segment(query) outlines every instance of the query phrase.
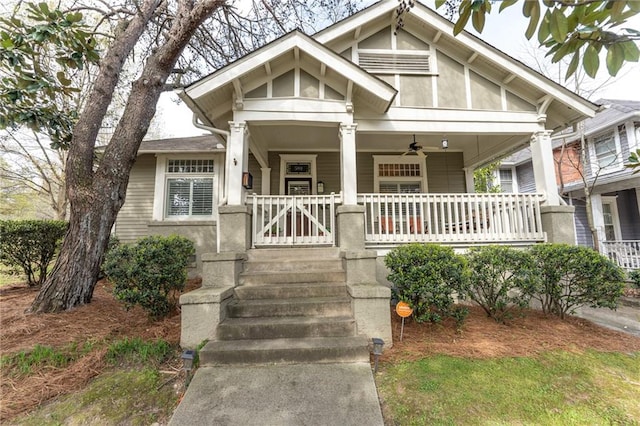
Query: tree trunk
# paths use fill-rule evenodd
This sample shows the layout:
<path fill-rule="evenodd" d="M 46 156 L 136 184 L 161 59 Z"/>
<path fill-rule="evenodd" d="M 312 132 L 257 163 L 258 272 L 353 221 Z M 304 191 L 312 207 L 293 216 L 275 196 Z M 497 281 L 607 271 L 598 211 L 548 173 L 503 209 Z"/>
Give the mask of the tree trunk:
<path fill-rule="evenodd" d="M 70 218 L 69 228 L 63 242 L 58 259 L 48 279 L 32 304 L 31 311 L 36 313 L 45 312 L 57 312 L 90 302 L 95 286 L 103 254 L 109 239 L 110 232 L 115 219 L 117 210 L 107 198 L 99 196 L 80 202 L 72 203 L 72 210 Z"/>
<path fill-rule="evenodd" d="M 224 5 L 224 0 L 205 0 L 196 3 L 190 0 L 182 0 L 178 2 L 176 13 L 165 40 L 148 59 L 140 77 L 134 84 L 122 116 L 107 147 L 95 171 L 93 161 L 94 148 L 97 135 L 125 60 L 142 34 L 149 20 L 162 3 L 158 0 L 145 0 L 138 14 L 128 23 L 124 32 L 116 37 L 101 64 L 100 72 L 88 99 L 88 103 L 75 128 L 66 168 L 66 181 L 70 206 L 70 225 L 55 266 L 29 310 L 34 313 L 57 312 L 90 302 L 97 281 L 101 261 L 117 214 L 124 202 L 130 171 L 135 161 L 139 146 L 155 113 L 156 105 L 165 83 L 182 51 L 200 24 L 217 8 Z"/>

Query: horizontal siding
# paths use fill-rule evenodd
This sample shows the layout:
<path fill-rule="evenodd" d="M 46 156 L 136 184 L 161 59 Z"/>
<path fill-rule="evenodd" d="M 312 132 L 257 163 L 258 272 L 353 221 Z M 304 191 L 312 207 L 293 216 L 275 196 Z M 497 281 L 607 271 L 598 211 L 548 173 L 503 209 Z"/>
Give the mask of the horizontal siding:
<path fill-rule="evenodd" d="M 250 194 L 254 193 L 258 194 L 262 194 L 262 171 L 260 165 L 254 156 L 250 154 L 249 159 L 248 169 L 253 178 L 253 188 L 248 190 Z"/>
<path fill-rule="evenodd" d="M 621 234 L 623 240 L 640 240 L 640 215 L 639 215 L 635 189 L 631 189 L 629 190 L 620 191 L 613 195 L 617 195 L 617 204 L 619 220 L 620 220 Z"/>
<path fill-rule="evenodd" d="M 577 200 L 573 199 L 571 204 L 575 206 L 575 212 L 574 219 L 576 234 L 576 240 L 577 244 L 582 246 L 593 247 L 593 241 L 591 233 L 589 228 L 587 216 L 586 205 L 583 200 Z"/>
<path fill-rule="evenodd" d="M 428 191 L 434 193 L 466 193 L 466 184 L 463 166 L 463 154 L 455 152 L 446 153 L 438 152 L 427 154 L 427 169 Z M 340 152 L 321 152 L 317 154 L 316 165 L 317 179 L 324 182 L 325 188 L 325 194 L 340 192 Z M 391 155 L 387 152 L 374 153 L 370 152 L 358 152 L 356 156 L 356 166 L 358 170 L 358 178 L 357 189 L 359 193 L 374 193 L 374 165 L 373 156 L 378 155 Z M 275 195 L 279 194 L 280 180 L 280 152 L 269 152 L 269 159 L 271 170 L 271 193 Z M 285 154 L 294 154 L 290 151 Z"/>
<path fill-rule="evenodd" d="M 128 187 L 124 204 L 117 216 L 116 225 L 116 234 L 120 240 L 124 242 L 136 240 L 147 235 L 147 224 L 152 219 L 153 211 L 153 198 L 155 183 L 155 177 L 156 159 L 154 155 L 150 154 L 146 154 L 138 157 L 131 171 Z"/>
<path fill-rule="evenodd" d="M 516 167 L 516 173 L 518 185 L 518 192 L 523 193 L 532 193 L 536 192 L 535 179 L 533 169 L 533 164 L 530 162 L 528 162 L 523 164 Z"/>
<path fill-rule="evenodd" d="M 333 192 L 337 194 L 340 192 L 341 183 L 340 170 L 339 163 L 340 165 L 340 156 L 339 152 L 319 152 L 316 161 L 317 180 L 324 182 L 324 194 L 330 194 Z"/>
<path fill-rule="evenodd" d="M 465 174 L 463 168 L 463 154 L 456 152 L 436 152 L 434 153 L 429 153 L 427 157 L 427 166 L 428 192 L 433 193 L 462 193 L 466 192 L 466 185 Z"/>

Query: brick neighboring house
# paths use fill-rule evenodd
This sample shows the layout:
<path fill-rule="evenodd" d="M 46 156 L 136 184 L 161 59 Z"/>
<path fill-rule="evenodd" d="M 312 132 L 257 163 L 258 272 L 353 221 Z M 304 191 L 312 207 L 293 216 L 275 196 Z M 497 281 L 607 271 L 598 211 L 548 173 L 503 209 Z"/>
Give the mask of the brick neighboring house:
<path fill-rule="evenodd" d="M 590 192 L 590 210 L 593 217 L 593 224 L 598 236 L 600 252 L 608 255 L 626 269 L 640 269 L 640 174 L 633 174 L 632 170 L 624 167 L 631 152 L 640 148 L 640 101 L 602 99 L 595 102 L 602 105 L 602 110 L 594 117 L 586 120 L 578 126 L 552 136 L 553 154 L 556 165 L 556 180 L 560 194 L 567 204 L 575 206 L 574 216 L 576 244 L 594 247 L 593 235 L 588 222 L 588 205 L 585 193 L 585 184 Z M 501 189 L 506 192 L 531 192 L 534 188 L 530 152 L 526 149 L 503 160 L 496 178 L 498 183 L 507 180 L 507 186 Z M 584 135 L 586 151 L 583 162 L 580 126 Z M 508 179 L 514 175 L 514 184 Z"/>

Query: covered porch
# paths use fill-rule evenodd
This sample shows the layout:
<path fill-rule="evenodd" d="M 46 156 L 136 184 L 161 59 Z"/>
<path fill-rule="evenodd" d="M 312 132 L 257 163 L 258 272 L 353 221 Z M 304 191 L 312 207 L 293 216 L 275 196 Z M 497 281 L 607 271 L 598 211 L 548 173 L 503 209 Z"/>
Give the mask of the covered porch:
<path fill-rule="evenodd" d="M 365 248 L 387 248 L 413 242 L 449 244 L 459 246 L 468 246 L 473 244 L 502 243 L 526 245 L 546 241 L 546 234 L 543 229 L 540 208 L 545 196 L 541 194 L 426 194 L 422 193 L 406 194 L 371 194 L 357 195 L 357 205 L 363 209 L 364 241 Z M 252 217 L 252 248 L 286 246 L 337 246 L 339 231 L 336 227 L 336 213 L 342 204 L 342 196 L 333 193 L 329 195 L 249 195 L 247 201 Z"/>

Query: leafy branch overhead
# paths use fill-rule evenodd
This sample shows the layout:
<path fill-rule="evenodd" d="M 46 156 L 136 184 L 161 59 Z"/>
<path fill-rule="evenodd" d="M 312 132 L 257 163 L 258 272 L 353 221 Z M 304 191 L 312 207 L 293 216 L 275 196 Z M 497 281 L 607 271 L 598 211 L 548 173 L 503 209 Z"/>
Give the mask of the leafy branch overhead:
<path fill-rule="evenodd" d="M 539 44 L 549 50 L 547 54 L 555 64 L 565 57 L 571 57 L 565 79 L 574 74 L 580 64 L 588 75 L 594 78 L 600 66 L 599 54 L 606 50 L 606 66 L 610 75 L 615 76 L 625 62 L 637 62 L 640 58 L 640 51 L 636 42 L 640 37 L 640 31 L 625 26 L 627 20 L 640 12 L 640 0 L 542 0 L 529 0 L 525 1 L 505 0 L 500 2 L 499 13 L 516 4 L 522 5 L 522 12 L 529 22 L 525 35 L 530 40 L 536 33 Z M 458 10 L 459 17 L 454 26 L 454 35 L 459 34 L 466 26 L 470 18 L 473 26 L 478 32 L 483 32 L 486 15 L 492 11 L 492 0 L 461 0 Z M 435 0 L 437 9 L 448 2 L 446 0 Z"/>
<path fill-rule="evenodd" d="M 25 125 L 36 131 L 45 129 L 56 146 L 64 146 L 71 141 L 71 131 L 79 113 L 75 110 L 64 105 L 63 99 L 71 96 L 81 90 L 73 84 L 71 74 L 82 69 L 88 64 L 97 64 L 99 59 L 96 43 L 90 28 L 84 24 L 82 14 L 78 12 L 63 13 L 59 10 L 51 10 L 45 2 L 38 4 L 25 3 L 27 9 L 25 18 L 14 16 L 0 19 L 0 128 L 4 128 Z"/>

